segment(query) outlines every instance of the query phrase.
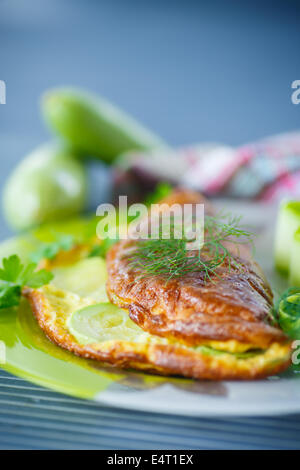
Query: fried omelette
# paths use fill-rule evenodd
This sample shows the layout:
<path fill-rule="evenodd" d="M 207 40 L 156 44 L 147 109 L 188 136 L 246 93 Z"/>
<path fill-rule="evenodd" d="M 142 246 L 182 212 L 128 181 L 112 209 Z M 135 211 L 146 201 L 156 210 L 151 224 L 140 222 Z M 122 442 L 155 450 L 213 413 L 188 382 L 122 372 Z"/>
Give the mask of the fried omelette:
<path fill-rule="evenodd" d="M 211 282 L 204 282 L 203 273 L 199 272 L 168 282 L 158 277 L 143 278 L 138 271 L 131 268 L 126 257 L 127 248 L 138 241 L 124 240 L 114 245 L 108 252 L 106 265 L 102 258 L 86 258 L 87 248 L 81 246 L 73 248 L 69 253 L 60 253 L 54 261 L 44 263 L 43 267 L 51 269 L 55 275 L 53 282 L 38 289 L 25 288 L 24 293 L 29 300 L 38 322 L 50 340 L 80 356 L 100 361 L 119 367 L 136 369 L 166 375 L 178 375 L 200 379 L 253 379 L 275 374 L 285 369 L 290 364 L 290 344 L 279 328 L 271 325 L 270 310 L 272 306 L 272 293 L 260 269 L 246 250 L 242 251 L 243 272 L 223 266 L 218 267 L 218 277 Z M 81 312 L 81 318 L 92 309 L 98 309 L 100 313 L 93 317 L 89 317 L 88 329 L 93 331 L 88 338 L 76 335 L 69 324 L 74 313 Z M 197 192 L 174 192 L 163 204 L 205 202 L 208 212 L 214 210 Z M 104 291 L 105 281 L 108 296 L 110 304 Z M 119 306 L 111 313 L 112 304 Z"/>
<path fill-rule="evenodd" d="M 286 336 L 278 327 L 272 325 L 271 311 L 273 303 L 272 292 L 259 266 L 251 257 L 249 250 L 243 246 L 228 246 L 234 256 L 244 268 L 241 270 L 224 263 L 216 269 L 216 274 L 207 282 L 203 271 L 187 274 L 181 278 L 168 281 L 158 276 L 141 276 L 139 270 L 132 268 L 126 255 L 138 241 L 124 240 L 110 248 L 107 258 L 108 277 L 107 290 L 110 300 L 120 307 L 128 309 L 130 318 L 143 329 L 151 334 L 167 338 L 172 341 L 190 347 L 202 345 L 233 353 L 256 351 L 265 352 L 277 347 L 277 352 L 270 363 L 265 362 L 261 367 L 243 368 L 237 359 L 231 371 L 222 366 L 210 369 L 210 364 L 194 373 L 190 367 L 187 375 L 214 379 L 222 377 L 252 378 L 270 374 L 273 367 L 278 371 L 287 367 L 289 346 Z M 212 213 L 213 207 L 198 193 L 187 191 L 175 191 L 161 203 L 163 208 L 167 205 L 191 203 L 204 203 L 207 212 Z M 176 369 L 176 361 L 165 357 L 158 364 L 165 366 L 171 363 Z M 256 359 L 258 364 L 262 358 L 259 353 Z"/>

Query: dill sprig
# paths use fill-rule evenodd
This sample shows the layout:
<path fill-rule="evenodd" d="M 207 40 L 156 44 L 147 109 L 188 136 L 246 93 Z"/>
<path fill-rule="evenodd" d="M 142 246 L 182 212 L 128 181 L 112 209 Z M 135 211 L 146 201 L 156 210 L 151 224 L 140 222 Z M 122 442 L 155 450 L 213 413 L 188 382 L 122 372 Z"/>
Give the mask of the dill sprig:
<path fill-rule="evenodd" d="M 241 217 L 228 214 L 221 213 L 216 216 L 205 216 L 204 223 L 204 239 L 199 249 L 193 250 L 189 250 L 186 245 L 192 241 L 184 238 L 177 238 L 173 236 L 176 231 L 176 227 L 171 223 L 171 236 L 168 240 L 162 237 L 163 230 L 159 229 L 159 237 L 156 239 L 148 239 L 138 240 L 126 256 L 128 258 L 130 267 L 137 270 L 141 277 L 154 276 L 164 277 L 168 281 L 175 278 L 179 278 L 191 273 L 202 272 L 204 281 L 210 280 L 214 277 L 219 277 L 217 268 L 226 264 L 228 270 L 230 271 L 233 267 L 238 270 L 242 270 L 243 266 L 239 260 L 239 251 L 237 246 L 237 252 L 234 256 L 227 245 L 229 241 L 231 245 L 251 244 L 253 247 L 253 240 L 254 234 L 241 226 Z"/>

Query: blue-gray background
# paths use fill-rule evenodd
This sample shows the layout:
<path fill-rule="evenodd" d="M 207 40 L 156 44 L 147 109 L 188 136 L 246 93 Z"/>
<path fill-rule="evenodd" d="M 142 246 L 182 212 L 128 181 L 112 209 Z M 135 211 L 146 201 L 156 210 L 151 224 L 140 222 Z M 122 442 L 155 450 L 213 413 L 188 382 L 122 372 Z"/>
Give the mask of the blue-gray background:
<path fill-rule="evenodd" d="M 173 144 L 183 144 L 201 140 L 218 140 L 234 144 L 266 135 L 300 127 L 300 107 L 291 104 L 291 81 L 300 78 L 300 9 L 299 2 L 290 0 L 282 1 L 150 0 L 0 0 L 0 78 L 7 82 L 7 105 L 0 107 L 0 132 L 36 134 L 42 138 L 47 135 L 40 120 L 38 102 L 41 93 L 49 87 L 64 84 L 78 85 L 103 94 L 130 112 Z"/>
<path fill-rule="evenodd" d="M 291 103 L 291 82 L 300 78 L 300 7 L 297 1 L 268 1 L 112 0 L 0 0 L 0 78 L 7 84 L 7 105 L 0 105 L 0 188 L 13 167 L 29 150 L 50 137 L 39 116 L 38 100 L 44 89 L 59 85 L 77 85 L 101 93 L 134 115 L 172 144 L 178 145 L 205 140 L 221 141 L 230 144 L 238 144 L 270 134 L 300 128 L 300 107 Z M 86 403 L 35 387 L 1 372 L 0 377 L 0 448 L 184 448 L 299 448 L 300 417 L 248 420 L 205 420 L 162 416 L 114 410 Z M 10 233 L 0 217 L 0 239 Z"/>

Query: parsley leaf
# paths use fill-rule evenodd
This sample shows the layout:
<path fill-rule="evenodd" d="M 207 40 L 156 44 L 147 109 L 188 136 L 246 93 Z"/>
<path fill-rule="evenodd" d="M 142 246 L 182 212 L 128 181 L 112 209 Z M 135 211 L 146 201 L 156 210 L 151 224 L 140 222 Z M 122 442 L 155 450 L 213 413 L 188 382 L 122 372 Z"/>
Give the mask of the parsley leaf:
<path fill-rule="evenodd" d="M 7 308 L 19 305 L 21 293 L 21 287 L 18 285 L 5 281 L 0 281 L 0 308 Z"/>
<path fill-rule="evenodd" d="M 12 255 L 8 258 L 4 258 L 2 262 L 3 264 L 3 269 L 0 269 L 0 279 L 6 281 L 12 282 L 16 282 L 18 279 L 20 274 L 23 269 L 23 265 L 21 263 L 20 258 L 16 255 Z"/>
<path fill-rule="evenodd" d="M 35 272 L 33 272 L 24 279 L 24 285 L 29 286 L 27 287 L 37 288 L 47 284 L 53 279 L 53 275 L 51 272 L 47 271 L 44 269 Z"/>
<path fill-rule="evenodd" d="M 32 262 L 37 263 L 43 259 L 53 259 L 61 250 L 68 251 L 73 247 L 74 243 L 74 238 L 70 235 L 61 235 L 57 240 L 53 242 L 43 243 L 40 245 L 36 251 L 32 253 L 30 258 Z"/>
<path fill-rule="evenodd" d="M 26 286 L 36 288 L 49 283 L 53 277 L 52 273 L 44 269 L 36 271 L 37 263 L 30 263 L 25 267 L 21 262 L 20 258 L 16 255 L 12 255 L 9 257 L 2 260 L 3 267 L 0 271 L 0 309 L 15 306 L 19 304 L 21 296 L 21 287 Z"/>

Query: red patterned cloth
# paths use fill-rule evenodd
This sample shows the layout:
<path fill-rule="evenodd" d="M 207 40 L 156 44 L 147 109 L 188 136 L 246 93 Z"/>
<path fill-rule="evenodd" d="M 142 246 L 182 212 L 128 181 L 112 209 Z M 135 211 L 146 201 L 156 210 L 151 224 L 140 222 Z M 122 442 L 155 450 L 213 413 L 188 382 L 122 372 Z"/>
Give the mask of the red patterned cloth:
<path fill-rule="evenodd" d="M 184 175 L 185 184 L 200 188 L 208 194 L 216 194 L 220 192 L 232 197 L 240 197 L 257 198 L 267 201 L 273 201 L 286 197 L 295 199 L 300 198 L 300 133 L 294 132 L 269 138 L 234 149 L 224 149 L 220 165 L 217 157 L 217 152 L 222 153 L 222 148 L 216 148 L 207 159 L 198 159 L 197 164 Z M 207 168 L 216 169 L 212 177 L 204 180 L 203 174 L 208 173 Z"/>
<path fill-rule="evenodd" d="M 277 201 L 283 198 L 300 199 L 300 132 L 291 132 L 267 138 L 235 148 L 218 144 L 200 144 L 176 150 L 159 150 L 145 154 L 128 154 L 121 160 L 123 168 L 133 170 L 138 174 L 157 181 L 164 180 L 198 190 L 208 195 L 249 198 L 254 198 L 271 202 Z"/>

